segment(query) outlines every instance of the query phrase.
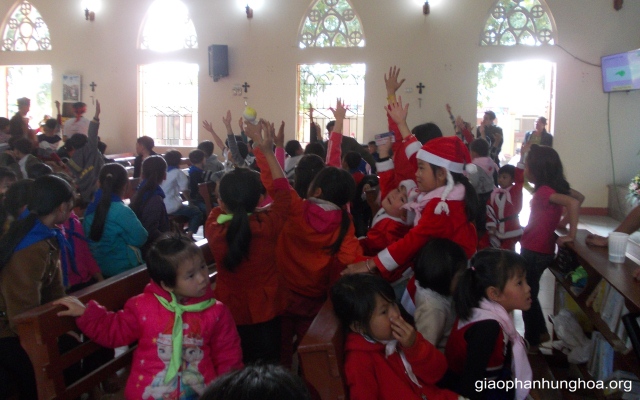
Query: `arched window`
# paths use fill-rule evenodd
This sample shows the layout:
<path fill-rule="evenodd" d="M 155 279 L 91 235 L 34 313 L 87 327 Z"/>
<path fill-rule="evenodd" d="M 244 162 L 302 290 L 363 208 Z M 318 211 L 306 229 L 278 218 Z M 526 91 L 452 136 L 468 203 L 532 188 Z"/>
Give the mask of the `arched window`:
<path fill-rule="evenodd" d="M 197 37 L 195 27 L 191 19 L 187 8 L 181 0 L 155 0 L 150 7 L 147 13 L 139 42 L 139 49 L 147 49 L 155 51 L 165 52 L 183 49 L 193 49 L 198 48 Z"/>
<path fill-rule="evenodd" d="M 4 29 L 2 51 L 28 51 L 51 50 L 51 46 L 49 30 L 46 24 L 38 11 L 32 4 L 27 1 L 21 1 L 13 11 Z"/>
<path fill-rule="evenodd" d="M 316 47 L 365 47 L 365 38 L 360 21 L 348 0 L 317 0 L 312 6 L 304 19 L 300 30 L 299 39 L 299 48 Z"/>
<path fill-rule="evenodd" d="M 509 46 L 520 45 L 538 46 L 543 45 L 553 45 L 556 40 L 556 30 L 552 15 L 544 0 L 496 0 L 490 11 L 480 41 L 481 45 Z"/>

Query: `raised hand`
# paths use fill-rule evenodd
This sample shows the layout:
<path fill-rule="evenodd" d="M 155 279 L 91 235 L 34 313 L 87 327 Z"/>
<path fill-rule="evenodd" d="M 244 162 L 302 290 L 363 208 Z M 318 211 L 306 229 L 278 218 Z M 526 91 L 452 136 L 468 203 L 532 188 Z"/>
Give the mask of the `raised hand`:
<path fill-rule="evenodd" d="M 445 106 L 448 113 L 448 114 L 452 114 L 452 110 L 450 105 L 447 103 Z"/>
<path fill-rule="evenodd" d="M 408 112 L 409 104 L 407 104 L 403 107 L 402 99 L 400 95 L 397 102 L 390 103 L 388 106 L 388 112 L 389 114 L 396 124 L 400 125 L 402 123 L 406 123 L 406 119 Z"/>
<path fill-rule="evenodd" d="M 241 116 L 239 119 L 238 123 L 239 125 L 240 131 L 244 131 L 244 118 Z"/>
<path fill-rule="evenodd" d="M 274 125 L 268 121 L 261 119 L 259 123 L 261 131 L 263 132 L 263 136 L 262 141 L 259 146 L 263 153 L 267 154 L 273 152 L 273 145 L 275 137 L 275 130 Z"/>
<path fill-rule="evenodd" d="M 244 127 L 244 131 L 246 136 L 250 138 L 256 145 L 260 145 L 263 141 L 262 134 L 263 127 L 261 123 L 263 121 L 262 119 L 256 124 L 252 124 L 248 122 L 245 122 Z"/>
<path fill-rule="evenodd" d="M 226 114 L 222 119 L 224 124 L 227 128 L 230 128 L 232 119 L 230 110 L 228 110 Z"/>
<path fill-rule="evenodd" d="M 276 147 L 280 148 L 284 148 L 284 134 L 285 122 L 281 120 L 281 124 L 275 137 L 275 143 Z"/>
<path fill-rule="evenodd" d="M 336 102 L 336 106 L 335 108 L 331 107 L 330 109 L 333 113 L 335 119 L 338 120 L 338 119 L 342 120 L 345 118 L 346 114 L 346 110 L 347 110 L 344 105 L 344 102 L 341 101 L 341 98 L 338 98 Z"/>
<path fill-rule="evenodd" d="M 99 119 L 99 115 L 101 111 L 100 101 L 96 100 L 96 109 L 94 118 L 97 119 Z"/>
<path fill-rule="evenodd" d="M 215 134 L 214 130 L 213 129 L 212 124 L 206 120 L 203 120 L 203 128 L 209 132 L 213 134 Z"/>
<path fill-rule="evenodd" d="M 384 77 L 386 89 L 388 95 L 392 95 L 396 93 L 397 90 L 401 87 L 405 80 L 405 78 L 398 82 L 399 72 L 400 74 L 400 69 L 395 66 L 389 68 L 388 78 L 386 73 Z"/>

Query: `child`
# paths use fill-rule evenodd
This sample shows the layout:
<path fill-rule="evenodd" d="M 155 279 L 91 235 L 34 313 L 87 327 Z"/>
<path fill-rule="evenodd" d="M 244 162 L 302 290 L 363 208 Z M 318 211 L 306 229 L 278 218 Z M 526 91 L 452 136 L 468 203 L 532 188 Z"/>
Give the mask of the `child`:
<path fill-rule="evenodd" d="M 477 193 L 479 203 L 481 210 L 478 214 L 475 221 L 477 234 L 479 238 L 483 237 L 486 231 L 486 218 L 487 214 L 484 208 L 488 202 L 496 185 L 498 171 L 498 167 L 494 161 L 489 157 L 489 143 L 484 139 L 480 138 L 472 141 L 469 147 L 472 163 L 477 167 L 475 172 L 469 174 L 469 180 Z"/>
<path fill-rule="evenodd" d="M 0 166 L 0 196 L 5 194 L 8 189 L 11 185 L 17 181 L 17 177 L 14 171 L 7 167 Z"/>
<path fill-rule="evenodd" d="M 525 399 L 530 391 L 522 386 L 532 380 L 532 373 L 527 356 L 524 340 L 516 330 L 510 313 L 516 309 L 527 310 L 531 307 L 532 294 L 526 279 L 526 260 L 516 253 L 504 250 L 492 249 L 484 249 L 477 253 L 471 261 L 471 266 L 464 271 L 454 292 L 454 304 L 458 318 L 455 322 L 447 343 L 445 354 L 451 371 L 458 375 L 456 391 L 462 395 L 471 399 Z M 477 382 L 489 382 L 502 381 L 501 389 L 477 391 Z M 513 389 L 507 392 L 504 388 L 506 381 L 520 380 L 521 385 L 516 385 L 515 396 Z"/>
<path fill-rule="evenodd" d="M 160 185 L 164 180 L 166 176 L 167 164 L 163 157 L 159 155 L 154 155 L 145 159 L 142 164 L 142 180 L 138 187 L 136 192 L 132 198 L 130 206 L 148 233 L 147 242 L 140 248 L 144 258 L 148 249 L 153 242 L 165 232 L 170 230 L 167 212 L 164 202 L 165 195 Z"/>
<path fill-rule="evenodd" d="M 300 160 L 304 154 L 302 147 L 299 141 L 295 140 L 289 140 L 286 144 L 284 148 L 286 153 L 288 157 L 285 160 L 284 171 L 287 179 L 293 179 L 294 177 L 295 168 Z"/>
<path fill-rule="evenodd" d="M 138 342 L 125 392 L 126 398 L 146 399 L 150 397 L 157 399 L 164 398 L 187 399 L 196 398 L 204 392 L 205 387 L 217 377 L 242 366 L 240 343 L 230 312 L 223 304 L 214 300 L 205 263 L 200 249 L 188 238 L 179 236 L 165 236 L 153 244 L 149 252 L 147 265 L 151 281 L 146 287 L 143 293 L 128 300 L 123 310 L 116 312 L 108 311 L 93 300 L 85 306 L 76 297 L 67 297 L 55 302 L 68 308 L 58 313 L 59 316 L 75 316 L 78 327 L 95 342 L 106 347 L 116 347 Z M 182 363 L 182 354 L 190 346 L 197 346 L 199 355 L 188 365 Z"/>
<path fill-rule="evenodd" d="M 90 249 L 99 266 L 105 278 L 110 277 L 142 264 L 142 255 L 139 248 L 147 241 L 148 234 L 133 211 L 123 203 L 122 199 L 129 183 L 126 170 L 122 165 L 115 163 L 108 163 L 101 169 L 99 177 L 99 188 L 96 192 L 94 199 L 87 207 L 83 223 L 84 231 L 88 233 Z"/>
<path fill-rule="evenodd" d="M 189 204 L 198 208 L 203 216 L 205 221 L 207 217 L 206 212 L 206 206 L 203 197 L 200 195 L 198 185 L 209 180 L 208 178 L 210 174 L 204 170 L 204 165 L 205 155 L 203 151 L 195 149 L 189 153 L 189 158 L 191 165 L 189 168 L 189 185 L 190 197 Z"/>
<path fill-rule="evenodd" d="M 184 216 L 188 218 L 188 225 L 187 236 L 191 238 L 198 230 L 200 225 L 203 225 L 204 216 L 198 207 L 191 205 L 184 205 L 182 202 L 181 192 L 185 197 L 189 198 L 189 177 L 178 167 L 181 161 L 182 155 L 178 150 L 170 150 L 164 156 L 167 166 L 166 179 L 162 182 L 161 187 L 165 195 L 164 202 L 168 215 L 179 216 Z"/>
<path fill-rule="evenodd" d="M 331 289 L 331 299 L 334 310 L 343 327 L 347 331 L 345 347 L 345 373 L 351 399 L 422 399 L 427 398 L 450 399 L 458 399 L 458 394 L 436 387 L 436 383 L 446 372 L 446 359 L 441 353 L 408 323 L 401 316 L 392 286 L 381 277 L 365 274 L 343 276 Z"/>
<path fill-rule="evenodd" d="M 523 318 L 525 325 L 525 338 L 531 347 L 531 351 L 535 351 L 540 343 L 549 340 L 549 335 L 538 299 L 539 281 L 542 274 L 553 260 L 554 256 L 556 243 L 560 246 L 567 242 L 573 241 L 577 232 L 578 213 L 581 202 L 570 196 L 570 186 L 564 177 L 562 163 L 557 152 L 550 147 L 532 144 L 525 158 L 524 176 L 528 181 L 535 184 L 535 189 L 531 203 L 531 212 L 528 224 L 525 228 L 521 240 L 521 253 L 527 262 L 527 280 L 531 287 L 531 296 L 533 300 L 531 309 L 523 313 Z M 567 208 L 570 226 L 569 235 L 560 237 L 556 241 L 555 230 L 561 218 L 563 206 Z"/>
<path fill-rule="evenodd" d="M 443 354 L 455 317 L 452 302 L 452 295 L 460 274 L 467 265 L 467 258 L 461 247 L 448 239 L 432 239 L 421 249 L 416 257 L 414 267 L 415 275 L 415 296 L 415 310 L 413 314 L 416 328 L 424 337 L 428 341 L 438 348 Z"/>
<path fill-rule="evenodd" d="M 33 150 L 33 144 L 29 139 L 22 137 L 18 138 L 13 138 L 9 140 L 9 143 L 15 163 L 8 166 L 13 169 L 18 179 L 19 180 L 28 178 L 27 168 L 33 165 L 42 163 L 38 158 L 31 154 Z M 9 155 L 10 151 L 7 151 L 5 155 Z"/>
<path fill-rule="evenodd" d="M 452 240 L 463 248 L 468 258 L 475 253 L 477 245 L 477 235 L 473 224 L 479 207 L 475 191 L 463 173 L 471 160 L 466 146 L 456 137 L 443 137 L 433 139 L 426 143 L 417 154 L 417 185 L 420 192 L 416 201 L 404 206 L 415 213 L 414 226 L 406 235 L 380 252 L 373 259 L 349 265 L 346 273 L 371 273 L 377 269 L 384 275 L 409 262 L 423 245 L 433 238 L 444 238 Z M 390 110 L 394 115 L 394 119 L 406 120 L 406 110 L 399 101 L 398 106 Z"/>
<path fill-rule="evenodd" d="M 73 207 L 73 190 L 67 182 L 57 176 L 43 176 L 33 183 L 33 196 L 30 197 L 27 215 L 23 218 L 14 222 L 8 232 L 0 238 L 0 313 L 0 370 L 3 375 L 11 371 L 12 380 L 19 391 L 20 398 L 29 399 L 38 399 L 35 377 L 30 359 L 20 344 L 14 320 L 16 315 L 56 299 L 64 296 L 64 280 L 60 264 L 61 254 L 67 254 L 63 233 L 55 226 L 66 222 Z M 6 379 L 0 379 L 0 394 L 11 393 L 7 387 L 1 387 L 8 383 Z"/>
<path fill-rule="evenodd" d="M 86 103 L 81 102 L 77 102 L 72 105 L 75 117 L 70 119 L 65 123 L 64 130 L 64 136 L 67 138 L 71 138 L 75 134 L 81 134 L 87 136 L 89 131 L 90 121 L 82 115 L 87 111 Z"/>
<path fill-rule="evenodd" d="M 223 171 L 225 167 L 218 159 L 216 154 L 214 154 L 214 150 L 215 146 L 210 140 L 206 140 L 198 143 L 197 149 L 202 150 L 205 154 L 206 158 L 205 167 L 205 171 L 211 171 L 214 175 L 216 172 Z"/>
<path fill-rule="evenodd" d="M 513 251 L 523 232 L 519 219 L 519 213 L 522 208 L 522 200 L 523 196 L 522 192 L 524 180 L 524 164 L 519 163 L 517 168 L 512 165 L 506 165 L 500 168 L 498 172 L 498 182 L 499 188 L 495 188 L 487 205 L 487 221 L 486 225 L 489 243 L 484 242 L 483 247 L 488 247 L 489 244 L 493 247 L 505 249 Z"/>
<path fill-rule="evenodd" d="M 148 136 L 140 136 L 136 141 L 136 153 L 137 155 L 134 160 L 134 168 L 133 177 L 136 178 L 140 177 L 142 169 L 142 162 L 150 156 L 158 154 L 153 150 L 155 144 L 154 139 Z"/>
<path fill-rule="evenodd" d="M 272 138 L 267 134 L 263 140 L 254 134 L 254 146 L 259 146 L 267 161 L 273 178 L 274 196 L 272 205 L 265 211 L 257 211 L 262 191 L 259 174 L 247 168 L 238 168 L 227 173 L 219 183 L 219 207 L 213 209 L 207 221 L 205 234 L 218 268 L 218 274 L 215 291 L 216 298 L 227 304 L 234 318 L 241 340 L 244 363 L 249 364 L 261 360 L 265 362 L 278 363 L 280 359 L 280 342 L 281 338 L 280 317 L 286 304 L 284 282 L 277 268 L 275 251 L 278 238 L 289 213 L 291 201 L 290 187 L 274 155 Z"/>
<path fill-rule="evenodd" d="M 282 332 L 282 362 L 286 367 L 290 366 L 295 348 L 302 338 L 325 301 L 336 269 L 353 262 L 362 254 L 354 233 L 354 227 L 346 206 L 355 194 L 355 182 L 348 172 L 336 167 L 326 167 L 319 172 L 310 184 L 306 200 L 293 193 L 289 218 L 286 222 L 277 244 L 276 253 L 278 264 L 290 291 L 289 303 L 283 317 Z M 339 99 L 334 114 L 336 121 L 329 146 L 333 149 L 328 157 L 333 162 L 340 162 L 339 150 L 344 117 L 346 110 Z M 256 157 L 261 173 L 262 180 L 270 196 L 274 198 L 275 194 L 267 163 L 260 149 L 255 149 Z M 247 136 L 252 133 L 247 128 Z"/>
<path fill-rule="evenodd" d="M 58 119 L 48 118 L 42 126 L 41 126 L 43 133 L 37 136 L 39 150 L 38 152 L 40 157 L 48 158 L 56 153 L 62 139 L 59 134 L 61 130 L 61 124 L 58 122 L 61 120 L 60 109 L 60 101 L 55 102 L 58 112 Z"/>
<path fill-rule="evenodd" d="M 96 99 L 96 108 L 94 118 L 89 122 L 88 134 L 77 133 L 70 137 L 65 144 L 64 148 L 67 152 L 69 157 L 67 164 L 75 179 L 80 193 L 82 197 L 81 208 L 91 202 L 96 188 L 96 183 L 99 174 L 104 164 L 104 158 L 98 148 L 99 117 L 101 110 L 100 103 Z"/>

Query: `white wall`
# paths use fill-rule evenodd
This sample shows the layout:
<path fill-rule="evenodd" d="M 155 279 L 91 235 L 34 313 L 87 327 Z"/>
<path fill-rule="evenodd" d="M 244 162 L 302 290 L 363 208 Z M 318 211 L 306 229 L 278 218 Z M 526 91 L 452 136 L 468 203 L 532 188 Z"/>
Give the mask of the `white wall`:
<path fill-rule="evenodd" d="M 617 183 L 625 183 L 640 170 L 640 134 L 640 91 L 611 94 L 610 115 L 607 111 L 608 96 L 601 91 L 600 68 L 581 63 L 557 47 L 479 47 L 479 38 L 492 0 L 442 0 L 426 18 L 415 0 L 350 0 L 365 27 L 366 47 L 355 49 L 298 49 L 297 31 L 312 1 L 300 0 L 267 0 L 249 21 L 235 0 L 185 0 L 198 33 L 199 49 L 165 54 L 137 50 L 137 38 L 150 0 L 105 0 L 95 22 L 86 22 L 78 0 L 32 0 L 49 26 L 53 50 L 48 52 L 20 53 L 0 52 L 0 65 L 48 63 L 54 68 L 53 98 L 61 98 L 61 76 L 66 73 L 82 74 L 84 100 L 89 103 L 91 94 L 100 99 L 103 106 L 101 136 L 109 145 L 109 152 L 133 151 L 137 129 L 137 65 L 158 61 L 184 61 L 200 63 L 200 119 L 212 120 L 218 129 L 222 129 L 221 117 L 228 108 L 237 116 L 243 108 L 243 99 L 232 94 L 233 85 L 247 81 L 250 85 L 249 100 L 262 117 L 288 123 L 287 137 L 292 138 L 296 107 L 296 65 L 302 63 L 325 62 L 363 62 L 367 64 L 365 96 L 365 140 L 387 126 L 383 108 L 386 96 L 382 76 L 392 64 L 400 66 L 408 88 L 423 82 L 426 86 L 421 109 L 417 103 L 418 91 L 402 96 L 410 104 L 409 126 L 434 120 L 447 135 L 453 133 L 443 104 L 450 103 L 456 112 L 472 120 L 476 110 L 477 63 L 544 59 L 557 63 L 557 91 L 554 132 L 556 136 L 554 146 L 561 155 L 569 182 L 587 196 L 585 207 L 606 207 L 606 185 L 613 181 L 607 128 L 610 123 Z M 603 55 L 640 48 L 640 1 L 627 1 L 619 13 L 613 9 L 611 0 L 547 0 L 558 29 L 558 43 L 580 58 L 598 64 Z M 208 75 L 207 47 L 211 44 L 228 44 L 230 76 L 214 83 Z M 0 15 L 6 15 L 13 6 L 14 0 L 0 0 Z M 94 94 L 87 86 L 92 80 L 99 84 Z M 200 129 L 201 140 L 207 134 Z"/>

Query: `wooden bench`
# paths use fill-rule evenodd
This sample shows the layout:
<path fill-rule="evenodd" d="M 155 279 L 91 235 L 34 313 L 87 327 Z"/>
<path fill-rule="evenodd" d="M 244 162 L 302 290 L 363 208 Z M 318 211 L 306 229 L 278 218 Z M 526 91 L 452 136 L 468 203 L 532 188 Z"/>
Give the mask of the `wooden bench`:
<path fill-rule="evenodd" d="M 73 330 L 77 330 L 74 317 L 57 317 L 57 313 L 64 308 L 48 303 L 16 316 L 15 320 L 22 345 L 31 359 L 34 368 L 38 390 L 39 400 L 62 399 L 74 399 L 87 392 L 122 368 L 130 365 L 136 345 L 132 345 L 126 352 L 114 358 L 69 386 L 66 386 L 62 371 L 103 348 L 89 340 L 61 355 L 58 345 L 58 338 Z M 129 298 L 141 293 L 150 280 L 146 266 L 142 265 L 74 293 L 84 304 L 93 299 L 110 310 L 120 310 Z M 209 269 L 210 282 L 215 282 L 216 275 L 214 259 L 205 238 L 196 243 L 202 251 Z"/>
<path fill-rule="evenodd" d="M 303 377 L 317 392 L 322 400 L 346 399 L 347 390 L 344 377 L 344 330 L 334 312 L 330 299 L 328 299 L 315 318 L 300 344 L 297 351 L 299 355 Z"/>
<path fill-rule="evenodd" d="M 210 181 L 205 182 L 198 183 L 198 188 L 200 196 L 204 199 L 206 210 L 206 216 L 208 216 L 211 211 L 213 204 L 217 203 L 217 198 L 215 192 L 216 186 L 216 182 Z"/>

